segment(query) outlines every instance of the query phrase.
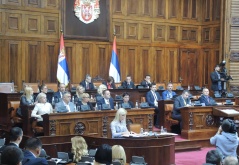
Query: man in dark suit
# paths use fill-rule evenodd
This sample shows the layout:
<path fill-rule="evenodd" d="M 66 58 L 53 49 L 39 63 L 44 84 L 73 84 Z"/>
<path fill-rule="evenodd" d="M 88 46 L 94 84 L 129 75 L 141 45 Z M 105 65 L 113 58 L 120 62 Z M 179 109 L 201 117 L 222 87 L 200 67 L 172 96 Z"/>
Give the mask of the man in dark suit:
<path fill-rule="evenodd" d="M 220 81 L 224 81 L 224 78 L 221 78 L 219 71 L 220 73 L 220 67 L 218 64 L 215 68 L 215 71 L 210 74 L 210 79 L 211 77 L 212 84 L 211 88 L 214 92 L 215 93 L 221 92 L 222 88 L 222 82 Z"/>
<path fill-rule="evenodd" d="M 2 153 L 0 157 L 1 157 L 1 161 L 0 161 L 2 165 L 21 165 L 21 163 L 23 159 L 24 155 L 23 157 L 23 153 L 21 149 L 17 147 L 11 146 L 7 146 Z"/>
<path fill-rule="evenodd" d="M 2 152 L 6 147 L 10 146 L 19 147 L 20 142 L 21 143 L 23 135 L 23 132 L 21 128 L 17 127 L 13 127 L 12 129 L 11 127 L 10 134 L 10 140 L 9 144 L 5 145 L 0 148 L 0 152 Z"/>
<path fill-rule="evenodd" d="M 71 102 L 70 99 L 71 101 L 71 96 L 70 92 L 64 92 L 63 95 L 62 101 L 58 102 L 55 106 L 56 112 L 75 112 L 75 107 L 74 103 Z"/>
<path fill-rule="evenodd" d="M 150 75 L 146 75 L 144 80 L 141 82 L 141 86 L 143 86 L 145 88 L 150 88 L 151 84 L 151 80 L 149 79 L 151 79 Z"/>
<path fill-rule="evenodd" d="M 173 86 L 173 84 L 172 83 L 168 83 L 167 88 L 168 89 L 163 92 L 162 93 L 162 99 L 165 100 L 169 100 L 173 98 L 173 96 L 177 95 L 176 94 L 173 90 L 172 92 Z"/>
<path fill-rule="evenodd" d="M 129 74 L 126 78 L 126 80 L 121 83 L 123 84 L 121 84 L 124 89 L 135 89 L 134 81 L 133 83 L 131 77 Z"/>
<path fill-rule="evenodd" d="M 190 105 L 191 103 L 191 99 L 190 101 L 189 96 L 190 94 L 188 90 L 184 90 L 180 96 L 176 97 L 174 101 L 174 105 L 172 114 L 172 118 L 179 121 L 180 122 L 180 126 L 182 129 L 182 119 L 180 111 L 180 108 L 187 106 L 192 106 Z"/>
<path fill-rule="evenodd" d="M 90 90 L 95 89 L 94 84 L 93 84 L 91 76 L 88 74 L 85 76 L 85 80 L 81 81 L 80 84 L 82 86 L 87 90 Z"/>
<path fill-rule="evenodd" d="M 48 165 L 47 160 L 44 158 L 39 158 L 39 156 L 41 152 L 42 147 L 42 143 L 41 143 L 40 139 L 36 138 L 29 138 L 26 142 L 25 146 L 24 157 L 23 161 L 22 162 L 23 165 Z"/>
<path fill-rule="evenodd" d="M 109 104 L 111 109 L 114 109 L 114 101 L 112 97 L 111 99 L 110 91 L 108 90 L 104 90 L 103 93 L 103 98 L 98 101 L 97 103 L 97 107 L 99 107 L 103 105 L 104 104 Z"/>
<path fill-rule="evenodd" d="M 155 83 L 152 83 L 151 87 L 150 88 L 151 90 L 146 93 L 146 101 L 148 102 L 149 106 L 155 108 L 156 119 L 155 119 L 154 123 L 156 128 L 159 128 L 159 114 L 160 116 L 158 106 L 158 100 L 162 99 L 161 98 L 159 93 L 157 91 L 156 93 L 157 87 Z"/>
<path fill-rule="evenodd" d="M 199 99 L 200 103 L 203 103 L 207 106 L 212 106 L 217 105 L 216 101 L 211 97 L 209 95 L 209 90 L 206 88 L 204 88 L 202 92 L 203 92 L 203 94 Z"/>
<path fill-rule="evenodd" d="M 65 84 L 64 83 L 60 83 L 58 86 L 58 92 L 55 92 L 53 95 L 55 103 L 56 103 L 62 100 L 63 93 L 65 92 Z"/>

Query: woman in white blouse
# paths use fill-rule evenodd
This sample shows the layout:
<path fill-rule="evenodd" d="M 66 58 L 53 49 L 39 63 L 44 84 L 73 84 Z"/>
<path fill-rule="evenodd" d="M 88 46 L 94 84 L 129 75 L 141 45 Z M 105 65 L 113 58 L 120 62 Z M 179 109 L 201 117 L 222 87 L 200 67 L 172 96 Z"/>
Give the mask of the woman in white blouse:
<path fill-rule="evenodd" d="M 31 117 L 35 117 L 37 120 L 37 125 L 39 126 L 43 126 L 43 119 L 41 115 L 48 114 L 52 113 L 53 111 L 52 105 L 51 104 L 47 102 L 46 95 L 47 94 L 41 93 L 39 95 L 38 93 L 37 99 L 38 97 L 38 102 L 35 106 L 31 114 Z"/>

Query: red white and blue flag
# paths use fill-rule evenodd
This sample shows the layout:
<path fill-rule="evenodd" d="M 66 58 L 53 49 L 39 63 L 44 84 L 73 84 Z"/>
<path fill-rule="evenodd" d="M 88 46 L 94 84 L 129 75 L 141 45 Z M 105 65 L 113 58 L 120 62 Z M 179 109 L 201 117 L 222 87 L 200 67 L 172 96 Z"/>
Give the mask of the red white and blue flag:
<path fill-rule="evenodd" d="M 68 66 L 65 54 L 65 49 L 64 44 L 63 33 L 61 34 L 60 43 L 60 50 L 58 58 L 57 76 L 57 78 L 60 83 L 64 83 L 67 86 L 68 85 L 70 80 L 70 76 L 68 68 Z"/>
<path fill-rule="evenodd" d="M 116 35 L 114 38 L 113 45 L 112 54 L 110 66 L 109 72 L 109 76 L 112 76 L 114 79 L 116 83 L 120 82 L 120 67 L 118 57 L 116 50 Z"/>

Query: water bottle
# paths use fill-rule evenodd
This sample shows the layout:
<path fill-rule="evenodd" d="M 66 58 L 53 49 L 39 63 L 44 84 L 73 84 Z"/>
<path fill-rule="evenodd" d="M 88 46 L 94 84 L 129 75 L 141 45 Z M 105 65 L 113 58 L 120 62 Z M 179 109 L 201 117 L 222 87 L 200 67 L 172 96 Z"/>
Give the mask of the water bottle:
<path fill-rule="evenodd" d="M 188 85 L 188 90 L 190 90 L 190 85 Z"/>
<path fill-rule="evenodd" d="M 75 105 L 74 99 L 74 96 L 72 96 L 72 101 Z"/>
<path fill-rule="evenodd" d="M 164 133 L 164 129 L 162 125 L 161 128 L 161 133 Z"/>
<path fill-rule="evenodd" d="M 116 106 L 115 107 L 117 111 L 119 109 L 118 102 L 116 102 Z"/>
<path fill-rule="evenodd" d="M 52 97 L 52 105 L 54 105 L 55 104 L 54 97 Z"/>
<path fill-rule="evenodd" d="M 92 94 L 90 99 L 93 101 L 93 96 Z"/>
<path fill-rule="evenodd" d="M 138 109 L 138 101 L 136 101 L 135 106 L 136 109 Z"/>
<path fill-rule="evenodd" d="M 140 129 L 140 133 L 142 136 L 143 132 L 143 128 Z"/>

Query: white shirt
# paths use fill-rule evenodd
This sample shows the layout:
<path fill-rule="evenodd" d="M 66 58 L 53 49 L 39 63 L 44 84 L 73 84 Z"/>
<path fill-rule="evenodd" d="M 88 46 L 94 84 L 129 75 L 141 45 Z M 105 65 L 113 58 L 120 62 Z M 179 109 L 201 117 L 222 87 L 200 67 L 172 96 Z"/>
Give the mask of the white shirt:
<path fill-rule="evenodd" d="M 63 101 L 64 105 L 65 105 L 67 110 L 68 110 L 69 113 L 70 111 L 70 107 L 68 102 L 68 104 Z"/>
<path fill-rule="evenodd" d="M 41 115 L 48 114 L 52 113 L 53 111 L 52 105 L 50 103 L 46 102 L 47 103 L 37 103 L 34 108 L 31 114 L 31 117 L 36 117 L 37 119 L 37 121 L 43 121 L 43 117 L 42 119 Z"/>

